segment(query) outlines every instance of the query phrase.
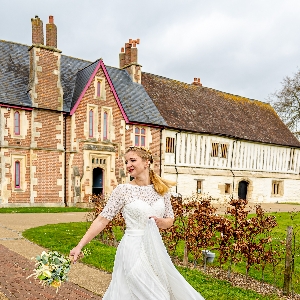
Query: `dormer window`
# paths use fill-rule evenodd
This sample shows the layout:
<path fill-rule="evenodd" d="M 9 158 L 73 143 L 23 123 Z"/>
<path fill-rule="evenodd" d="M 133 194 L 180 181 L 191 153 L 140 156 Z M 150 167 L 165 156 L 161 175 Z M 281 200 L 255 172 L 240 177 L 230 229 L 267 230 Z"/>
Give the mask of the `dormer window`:
<path fill-rule="evenodd" d="M 16 135 L 20 135 L 20 114 L 17 110 L 14 114 L 14 134 Z"/>

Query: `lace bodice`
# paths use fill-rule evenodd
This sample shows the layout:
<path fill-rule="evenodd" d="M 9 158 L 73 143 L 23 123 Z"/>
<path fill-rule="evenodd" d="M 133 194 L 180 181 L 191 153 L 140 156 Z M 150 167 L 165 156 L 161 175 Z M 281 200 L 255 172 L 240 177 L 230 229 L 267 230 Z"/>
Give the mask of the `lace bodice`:
<path fill-rule="evenodd" d="M 168 193 L 163 196 L 159 195 L 154 189 L 153 185 L 143 186 L 131 185 L 133 184 L 120 184 L 114 189 L 106 205 L 100 215 L 111 221 L 120 210 L 125 220 L 127 230 L 128 229 L 144 229 L 146 223 L 150 216 L 163 217 L 169 217 L 174 218 L 173 211 L 170 200 L 170 194 Z"/>

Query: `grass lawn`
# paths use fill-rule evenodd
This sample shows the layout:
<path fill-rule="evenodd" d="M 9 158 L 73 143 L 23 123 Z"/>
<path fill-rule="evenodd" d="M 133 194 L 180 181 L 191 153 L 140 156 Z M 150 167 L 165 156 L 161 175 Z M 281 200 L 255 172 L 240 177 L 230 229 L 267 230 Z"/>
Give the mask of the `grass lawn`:
<path fill-rule="evenodd" d="M 13 207 L 9 207 L 7 208 L 0 208 L 0 213 L 57 213 L 76 212 L 88 212 L 92 210 L 88 208 L 68 207 L 17 207 L 11 208 Z"/>
<path fill-rule="evenodd" d="M 55 250 L 67 255 L 69 252 L 77 243 L 81 238 L 91 223 L 79 222 L 81 223 L 65 223 L 49 225 L 29 229 L 23 232 L 24 237 L 50 250 Z M 227 282 L 215 279 L 196 270 L 189 270 L 188 268 L 178 267 L 179 271 L 194 288 L 201 293 L 206 300 L 217 300 L 228 299 L 237 300 L 241 299 L 246 300 L 276 300 L 280 298 L 274 296 L 263 296 L 250 290 L 246 290 L 232 286 Z M 92 254 L 83 258 L 83 262 L 104 270 L 111 272 L 113 267 L 113 263 L 116 250 L 114 247 L 107 246 L 101 243 L 97 240 L 94 240 L 86 246 L 90 249 Z M 120 231 L 116 230 L 117 239 L 121 238 L 122 234 Z M 37 255 L 41 253 L 36 253 Z"/>

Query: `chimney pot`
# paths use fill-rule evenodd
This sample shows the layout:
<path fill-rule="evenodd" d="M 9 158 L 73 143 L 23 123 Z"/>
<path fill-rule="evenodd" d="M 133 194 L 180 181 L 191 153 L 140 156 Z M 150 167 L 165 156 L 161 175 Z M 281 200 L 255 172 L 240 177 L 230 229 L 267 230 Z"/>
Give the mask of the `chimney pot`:
<path fill-rule="evenodd" d="M 200 78 L 194 78 L 194 82 L 191 84 L 198 86 L 202 86 L 202 84 L 200 80 Z"/>
<path fill-rule="evenodd" d="M 49 22 L 50 23 L 46 24 L 46 44 L 47 46 L 57 48 L 57 28 L 55 24 L 54 23 L 54 18 L 53 16 L 49 16 Z"/>
<path fill-rule="evenodd" d="M 32 44 L 40 44 L 44 45 L 44 38 L 43 27 L 43 23 L 39 17 L 38 16 L 34 16 L 36 17 L 31 19 L 32 27 Z"/>

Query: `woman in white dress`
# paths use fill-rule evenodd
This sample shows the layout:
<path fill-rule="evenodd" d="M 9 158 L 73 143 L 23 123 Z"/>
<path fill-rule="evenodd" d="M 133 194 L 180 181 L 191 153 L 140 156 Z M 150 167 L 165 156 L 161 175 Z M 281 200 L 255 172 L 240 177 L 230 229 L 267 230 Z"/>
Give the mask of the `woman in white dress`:
<path fill-rule="evenodd" d="M 102 231 L 118 212 L 121 211 L 126 223 L 125 233 L 118 247 L 115 259 L 111 282 L 102 300 L 200 300 L 204 299 L 181 275 L 173 265 L 160 236 L 158 228 L 167 229 L 173 225 L 174 217 L 170 199 L 169 188 L 173 183 L 163 179 L 150 169 L 150 165 L 153 161 L 151 151 L 143 147 L 128 147 L 125 156 L 125 160 L 127 171 L 133 179 L 130 183 L 118 185 L 113 191 L 104 209 L 94 221 L 76 247 L 69 252 L 75 263 L 83 247 Z"/>

